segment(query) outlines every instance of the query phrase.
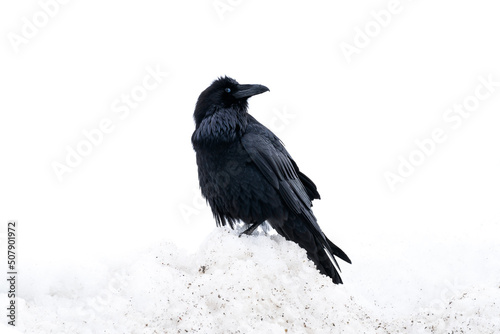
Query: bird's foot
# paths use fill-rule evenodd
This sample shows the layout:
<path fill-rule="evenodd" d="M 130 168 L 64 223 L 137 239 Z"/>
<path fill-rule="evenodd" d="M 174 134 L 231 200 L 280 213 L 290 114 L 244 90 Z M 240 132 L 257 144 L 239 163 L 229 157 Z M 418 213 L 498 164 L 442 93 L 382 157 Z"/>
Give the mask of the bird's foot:
<path fill-rule="evenodd" d="M 243 234 L 250 235 L 260 226 L 262 222 L 257 222 L 259 223 L 254 223 L 248 228 L 246 230 L 239 234 L 239 236 L 240 238 Z"/>

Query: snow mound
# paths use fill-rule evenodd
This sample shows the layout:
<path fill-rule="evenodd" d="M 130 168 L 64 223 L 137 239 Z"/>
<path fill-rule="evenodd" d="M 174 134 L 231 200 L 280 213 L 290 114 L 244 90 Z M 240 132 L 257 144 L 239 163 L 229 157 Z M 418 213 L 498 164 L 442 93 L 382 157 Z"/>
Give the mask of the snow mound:
<path fill-rule="evenodd" d="M 88 266 L 72 266 L 50 270 L 50 276 L 42 268 L 30 267 L 23 272 L 23 299 L 19 299 L 19 323 L 17 328 L 26 333 L 292 333 L 430 333 L 463 332 L 492 333 L 500 331 L 498 321 L 500 314 L 500 291 L 498 287 L 473 288 L 442 297 L 443 305 L 431 305 L 427 308 L 420 308 L 411 314 L 394 315 L 389 312 L 390 306 L 374 305 L 359 286 L 361 281 L 351 281 L 344 285 L 334 285 L 328 277 L 321 275 L 307 258 L 304 250 L 297 245 L 277 235 L 238 236 L 236 232 L 221 228 L 213 231 L 195 254 L 187 254 L 171 243 L 165 242 L 127 259 Z"/>
<path fill-rule="evenodd" d="M 23 330 L 32 333 L 183 333 L 187 332 L 214 333 L 305 333 L 330 332 L 332 328 L 342 327 L 349 323 L 353 329 L 365 329 L 367 320 L 360 316 L 356 305 L 340 287 L 333 285 L 329 278 L 320 274 L 307 258 L 304 250 L 279 236 L 238 236 L 235 232 L 225 229 L 216 229 L 207 239 L 196 254 L 187 255 L 170 243 L 164 243 L 139 256 L 124 267 L 110 268 L 108 273 L 100 275 L 106 278 L 107 284 L 100 286 L 91 279 L 90 286 L 86 283 L 89 275 L 83 272 L 67 281 L 55 283 L 59 290 L 48 289 L 46 295 L 35 295 L 21 312 L 23 316 Z"/>

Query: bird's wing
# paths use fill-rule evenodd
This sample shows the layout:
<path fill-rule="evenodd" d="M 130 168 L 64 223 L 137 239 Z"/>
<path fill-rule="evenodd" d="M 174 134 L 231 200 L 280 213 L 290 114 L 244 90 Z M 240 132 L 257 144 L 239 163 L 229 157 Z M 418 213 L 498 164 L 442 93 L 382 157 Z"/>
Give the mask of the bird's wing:
<path fill-rule="evenodd" d="M 298 169 L 298 167 L 294 161 L 290 158 L 290 159 L 298 174 L 300 180 L 304 186 L 308 195 L 311 200 L 311 201 L 315 199 L 320 199 L 320 195 L 317 190 L 317 188 L 313 181 L 310 179 Z"/>
<path fill-rule="evenodd" d="M 279 139 L 268 129 L 250 116 L 245 133 L 241 139 L 242 145 L 260 171 L 271 185 L 276 189 L 287 206 L 299 219 L 305 225 L 297 225 L 297 221 L 289 221 L 294 226 L 277 226 L 277 232 L 282 231 L 290 237 L 290 234 L 301 233 L 302 227 L 306 228 L 316 240 L 299 240 L 307 237 L 302 233 L 300 238 L 291 238 L 309 251 L 313 246 L 314 250 L 319 245 L 327 250 L 333 264 L 340 271 L 333 254 L 350 263 L 348 256 L 325 236 L 318 224 L 316 219 L 311 210 L 312 200 L 319 197 L 316 187 L 310 179 L 299 171 L 297 166 Z M 341 282 L 340 276 L 333 266 L 324 271 L 337 282 Z M 325 260 L 328 266 L 331 261 Z M 296 227 L 300 230 L 295 231 Z"/>
<path fill-rule="evenodd" d="M 242 145 L 261 172 L 274 188 L 278 190 L 282 198 L 289 208 L 295 213 L 299 215 L 305 215 L 320 235 L 325 238 L 310 209 L 312 205 L 312 199 L 319 198 L 319 194 L 313 182 L 306 176 L 299 171 L 297 166 L 277 136 L 276 136 L 268 129 L 250 116 L 246 131 L 241 140 Z"/>
<path fill-rule="evenodd" d="M 242 141 L 244 147 L 247 142 L 246 150 L 255 152 L 255 148 L 259 147 L 264 149 L 273 148 L 273 152 L 267 152 L 272 154 L 265 156 L 269 158 L 279 158 L 289 170 L 294 172 L 293 178 L 297 178 L 301 181 L 310 200 L 320 199 L 320 195 L 314 182 L 308 177 L 300 171 L 297 165 L 285 148 L 280 139 L 271 131 L 250 115 L 246 134 Z M 261 168 L 265 166 L 259 166 L 270 182 L 275 186 L 275 179 L 272 183 L 269 178 L 272 173 L 264 173 Z M 256 147 L 252 147 L 252 141 L 255 146 Z M 254 141 L 256 139 L 258 143 Z"/>

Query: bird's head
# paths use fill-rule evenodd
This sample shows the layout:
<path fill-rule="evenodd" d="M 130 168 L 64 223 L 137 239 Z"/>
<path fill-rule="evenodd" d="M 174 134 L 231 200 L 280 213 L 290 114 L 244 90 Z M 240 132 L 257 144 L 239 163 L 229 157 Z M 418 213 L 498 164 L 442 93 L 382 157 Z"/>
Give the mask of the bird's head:
<path fill-rule="evenodd" d="M 195 121 L 197 125 L 206 117 L 212 115 L 218 111 L 221 110 L 233 109 L 235 113 L 242 112 L 246 112 L 248 105 L 247 101 L 249 97 L 268 91 L 270 90 L 263 85 L 255 84 L 240 84 L 235 80 L 227 76 L 221 77 L 216 80 L 199 95 L 194 114 Z"/>

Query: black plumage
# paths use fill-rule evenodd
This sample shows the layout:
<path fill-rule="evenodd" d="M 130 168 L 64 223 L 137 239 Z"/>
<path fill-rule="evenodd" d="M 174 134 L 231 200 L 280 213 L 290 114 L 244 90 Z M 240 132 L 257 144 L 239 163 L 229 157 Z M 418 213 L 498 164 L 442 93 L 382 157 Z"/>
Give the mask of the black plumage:
<path fill-rule="evenodd" d="M 267 87 L 260 85 L 242 85 L 227 76 L 216 80 L 199 95 L 194 114 L 196 128 L 192 136 L 192 143 L 196 154 L 200 187 L 203 195 L 207 199 L 218 225 L 229 225 L 233 228 L 236 221 L 243 221 L 248 227 L 244 233 L 250 234 L 261 224 L 266 221 L 282 236 L 297 243 L 307 251 L 307 255 L 316 265 L 320 272 L 331 277 L 334 283 L 343 283 L 337 270 L 338 266 L 334 255 L 350 263 L 348 256 L 324 235 L 311 209 L 313 200 L 321 198 L 315 184 L 299 170 L 298 166 L 284 147 L 280 139 L 248 113 L 248 97 L 268 91 Z"/>

